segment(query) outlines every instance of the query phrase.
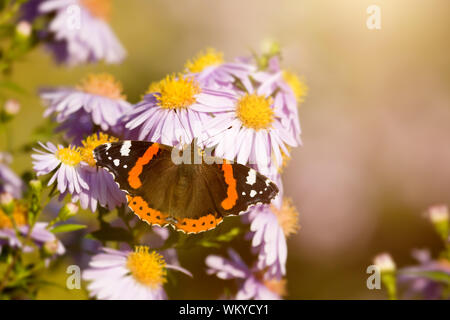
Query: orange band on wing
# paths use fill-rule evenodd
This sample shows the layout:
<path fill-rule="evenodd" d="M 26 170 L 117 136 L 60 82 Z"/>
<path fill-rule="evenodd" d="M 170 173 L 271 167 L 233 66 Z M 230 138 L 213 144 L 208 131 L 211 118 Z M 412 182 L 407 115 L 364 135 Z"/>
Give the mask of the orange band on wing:
<path fill-rule="evenodd" d="M 226 210 L 233 208 L 236 203 L 238 197 L 237 193 L 236 184 L 236 180 L 233 175 L 233 168 L 231 164 L 227 163 L 223 163 L 222 165 L 222 169 L 224 173 L 224 175 L 225 181 L 228 187 L 227 190 L 227 198 L 226 198 L 222 201 L 221 206 Z"/>
<path fill-rule="evenodd" d="M 130 186 L 134 189 L 135 189 L 139 188 L 142 184 L 141 179 L 140 181 L 139 177 L 142 172 L 144 165 L 148 164 L 157 153 L 159 150 L 159 144 L 157 143 L 153 143 L 137 161 L 134 167 L 129 171 L 128 178 L 128 182 Z"/>
<path fill-rule="evenodd" d="M 211 213 L 207 215 L 196 219 L 186 218 L 182 219 L 173 225 L 177 230 L 187 233 L 197 233 L 214 229 L 217 225 L 221 223 L 223 219 L 222 217 L 217 217 Z"/>
<path fill-rule="evenodd" d="M 127 195 L 128 205 L 133 212 L 141 219 L 152 225 L 156 225 L 163 226 L 168 224 L 169 222 L 167 219 L 168 215 L 149 207 L 147 202 L 143 198 L 139 196 L 131 196 Z"/>

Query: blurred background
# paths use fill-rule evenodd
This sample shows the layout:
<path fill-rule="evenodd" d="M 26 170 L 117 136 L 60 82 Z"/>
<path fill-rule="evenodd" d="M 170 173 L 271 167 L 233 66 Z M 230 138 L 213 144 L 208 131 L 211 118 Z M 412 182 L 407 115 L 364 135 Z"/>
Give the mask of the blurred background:
<path fill-rule="evenodd" d="M 225 58 L 230 59 L 259 49 L 265 39 L 274 39 L 283 45 L 283 66 L 304 76 L 310 89 L 308 96 L 300 111 L 304 146 L 294 150 L 291 162 L 284 175 L 285 191 L 294 201 L 300 213 L 301 231 L 289 240 L 288 270 L 288 299 L 369 299 L 386 298 L 385 293 L 379 290 L 368 290 L 366 286 L 366 269 L 375 253 L 390 251 L 399 267 L 412 263 L 411 248 L 429 247 L 435 253 L 440 249 L 440 241 L 423 214 L 428 206 L 439 203 L 450 204 L 450 40 L 450 2 L 446 0 L 380 0 L 374 1 L 334 0 L 215 0 L 137 0 L 123 1 L 115 0 L 111 25 L 129 53 L 123 64 L 116 66 L 99 65 L 69 69 L 55 66 L 43 49 L 37 50 L 16 66 L 13 79 L 27 89 L 27 95 L 18 97 L 22 105 L 21 113 L 12 126 L 15 145 L 25 144 L 33 129 L 42 123 L 43 108 L 36 94 L 37 88 L 44 85 L 74 85 L 90 71 L 108 71 L 120 79 L 131 102 L 137 102 L 150 83 L 168 73 L 181 71 L 186 60 L 205 47 L 211 46 L 225 53 Z M 194 281 L 182 279 L 175 294 L 175 298 L 217 298 L 223 283 L 210 277 L 200 275 Z M 373 3 L 381 7 L 381 30 L 368 30 L 366 8 Z M 181 256 L 182 265 L 204 271 L 204 256 L 194 251 Z M 83 298 L 86 292 L 72 292 L 51 288 L 41 293 L 40 298 Z M 30 158 L 23 156 L 15 159 L 12 167 L 19 171 L 30 166 Z M 63 285 L 65 281 L 65 266 L 59 265 L 56 273 Z"/>

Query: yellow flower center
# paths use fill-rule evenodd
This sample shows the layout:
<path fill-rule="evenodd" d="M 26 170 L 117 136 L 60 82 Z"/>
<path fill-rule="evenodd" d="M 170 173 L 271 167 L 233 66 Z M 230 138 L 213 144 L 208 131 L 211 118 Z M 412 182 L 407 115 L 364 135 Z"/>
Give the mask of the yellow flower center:
<path fill-rule="evenodd" d="M 208 67 L 222 64 L 224 61 L 223 57 L 223 53 L 218 51 L 213 48 L 208 48 L 204 51 L 200 52 L 192 59 L 187 61 L 185 65 L 185 69 L 190 72 L 195 73 L 203 71 L 204 69 Z"/>
<path fill-rule="evenodd" d="M 88 137 L 84 140 L 82 142 L 83 147 L 80 148 L 81 157 L 84 162 L 88 163 L 92 167 L 96 166 L 96 162 L 93 156 L 93 150 L 100 145 L 111 142 L 115 142 L 119 141 L 119 139 L 108 135 L 104 133 L 100 132 L 99 134 L 96 133 Z"/>
<path fill-rule="evenodd" d="M 90 74 L 85 78 L 77 88 L 87 93 L 98 95 L 113 99 L 120 100 L 125 100 L 126 96 L 122 94 L 123 88 L 120 82 L 115 79 L 112 75 L 106 73 L 102 73 L 98 74 Z"/>
<path fill-rule="evenodd" d="M 294 234 L 300 229 L 298 221 L 299 219 L 299 214 L 296 209 L 291 198 L 283 198 L 282 208 L 278 209 L 272 205 L 272 210 L 275 214 L 277 218 L 279 224 L 283 230 L 285 236 L 287 237 Z"/>
<path fill-rule="evenodd" d="M 14 208 L 12 215 L 12 219 L 13 218 L 16 225 L 17 226 L 22 226 L 27 224 L 27 209 L 25 206 L 18 204 L 20 203 L 15 203 Z M 1 209 L 0 210 L 0 229 L 8 228 L 12 228 L 13 227 L 13 223 L 10 217 Z"/>
<path fill-rule="evenodd" d="M 287 71 L 283 71 L 283 78 L 290 87 L 292 90 L 296 98 L 299 103 L 304 101 L 304 97 L 306 97 L 308 90 L 308 88 L 305 83 L 301 80 L 299 78 L 297 75 L 291 72 Z"/>
<path fill-rule="evenodd" d="M 264 285 L 270 290 L 275 293 L 282 297 L 287 295 L 287 291 L 286 287 L 287 283 L 286 279 L 281 279 L 279 280 L 275 279 L 272 279 L 268 280 L 263 280 Z"/>
<path fill-rule="evenodd" d="M 191 105 L 196 102 L 195 95 L 199 94 L 201 90 L 198 83 L 192 78 L 181 75 L 176 76 L 174 75 L 170 75 L 165 78 L 158 83 L 151 85 L 151 89 L 155 90 L 161 94 L 157 96 L 158 103 L 161 108 L 170 109 L 178 109 L 187 108 Z"/>
<path fill-rule="evenodd" d="M 86 8 L 87 8 L 92 15 L 97 17 L 101 19 L 107 20 L 110 18 L 111 12 L 111 1 L 109 0 L 81 0 L 81 4 Z"/>
<path fill-rule="evenodd" d="M 68 147 L 59 149 L 56 151 L 56 155 L 59 160 L 63 163 L 70 166 L 75 166 L 81 162 L 82 160 L 81 154 L 79 148 L 78 148 L 74 146 L 70 146 Z"/>
<path fill-rule="evenodd" d="M 272 122 L 274 117 L 274 112 L 271 107 L 272 103 L 272 99 L 260 95 L 252 94 L 247 94 L 238 101 L 236 113 L 238 118 L 240 119 L 244 126 L 257 130 L 262 129 L 266 129 L 270 128 Z"/>
<path fill-rule="evenodd" d="M 144 246 L 137 246 L 134 253 L 129 254 L 127 261 L 127 267 L 130 271 L 133 277 L 139 282 L 144 285 L 148 286 L 153 289 L 157 288 L 166 282 L 167 271 L 166 268 L 166 264 L 162 256 L 154 251 L 150 252 L 148 247 Z"/>
<path fill-rule="evenodd" d="M 152 82 L 149 86 L 146 92 L 146 94 L 154 93 L 159 92 L 160 92 L 160 82 L 158 81 L 154 81 L 156 82 Z"/>

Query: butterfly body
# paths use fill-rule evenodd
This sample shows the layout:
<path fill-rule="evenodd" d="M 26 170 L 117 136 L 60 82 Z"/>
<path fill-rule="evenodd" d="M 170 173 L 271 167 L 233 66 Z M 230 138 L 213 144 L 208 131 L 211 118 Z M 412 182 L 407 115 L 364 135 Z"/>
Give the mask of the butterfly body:
<path fill-rule="evenodd" d="M 148 223 L 162 226 L 171 225 L 176 229 L 188 233 L 197 233 L 215 228 L 225 216 L 235 215 L 245 212 L 250 206 L 261 203 L 270 203 L 278 192 L 277 186 L 268 179 L 254 170 L 243 165 L 208 156 L 201 152 L 194 152 L 190 148 L 186 153 L 188 157 L 180 156 L 180 151 L 169 146 L 145 141 L 132 141 L 128 140 L 101 145 L 94 150 L 94 156 L 98 166 L 104 168 L 113 174 L 115 180 L 119 187 L 127 193 L 128 204 L 135 214 Z"/>

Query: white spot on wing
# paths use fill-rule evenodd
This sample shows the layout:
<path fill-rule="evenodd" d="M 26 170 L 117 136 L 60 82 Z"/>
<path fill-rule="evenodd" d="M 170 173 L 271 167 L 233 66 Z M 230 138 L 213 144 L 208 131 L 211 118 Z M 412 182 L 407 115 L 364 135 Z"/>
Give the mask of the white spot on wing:
<path fill-rule="evenodd" d="M 111 144 L 110 143 L 106 143 L 106 150 L 108 150 L 111 146 Z"/>
<path fill-rule="evenodd" d="M 115 159 L 113 162 L 115 166 L 119 166 L 120 162 L 120 160 L 119 159 Z"/>
<path fill-rule="evenodd" d="M 256 181 L 256 171 L 254 169 L 250 169 L 248 175 L 246 179 L 246 183 L 249 185 L 253 185 Z"/>
<path fill-rule="evenodd" d="M 252 198 L 258 193 L 254 190 L 251 190 L 250 194 L 250 198 L 251 196 Z"/>
<path fill-rule="evenodd" d="M 131 141 L 127 140 L 128 141 L 124 141 L 122 145 L 120 150 L 120 154 L 123 156 L 129 156 L 131 144 Z"/>
<path fill-rule="evenodd" d="M 241 192 L 243 193 L 241 194 L 245 196 L 247 194 L 245 192 Z"/>
<path fill-rule="evenodd" d="M 269 186 L 271 182 L 270 178 L 269 180 L 268 178 L 265 182 L 267 186 Z"/>

